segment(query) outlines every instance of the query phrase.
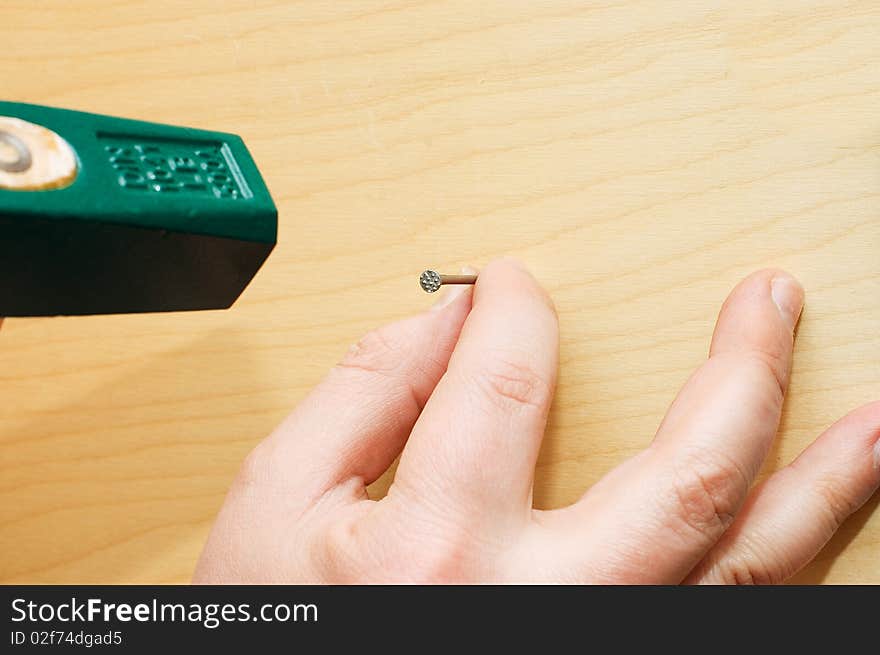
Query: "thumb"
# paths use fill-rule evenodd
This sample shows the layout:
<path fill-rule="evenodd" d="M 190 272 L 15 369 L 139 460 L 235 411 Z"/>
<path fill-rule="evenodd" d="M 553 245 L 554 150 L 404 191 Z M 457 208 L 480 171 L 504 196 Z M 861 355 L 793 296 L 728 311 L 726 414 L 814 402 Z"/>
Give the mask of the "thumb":
<path fill-rule="evenodd" d="M 382 327 L 364 337 L 276 430 L 253 451 L 243 469 L 246 478 L 271 480 L 275 485 L 299 483 L 320 486 L 320 492 L 357 476 L 366 484 L 372 483 L 390 466 L 401 450 L 428 397 L 444 372 L 462 325 L 470 310 L 470 289 L 459 288 L 459 295 L 447 297 L 449 301 L 417 316 Z"/>

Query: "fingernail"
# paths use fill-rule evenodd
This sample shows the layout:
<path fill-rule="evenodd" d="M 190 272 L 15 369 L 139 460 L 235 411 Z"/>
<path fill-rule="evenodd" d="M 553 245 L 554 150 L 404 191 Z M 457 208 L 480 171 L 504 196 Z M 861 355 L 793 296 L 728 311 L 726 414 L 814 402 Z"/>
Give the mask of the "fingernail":
<path fill-rule="evenodd" d="M 804 292 L 802 287 L 794 278 L 787 276 L 781 276 L 771 279 L 771 296 L 788 328 L 793 331 L 798 321 L 802 311 L 804 299 Z"/>
<path fill-rule="evenodd" d="M 463 294 L 468 292 L 472 289 L 472 285 L 450 285 L 443 291 L 441 296 L 431 308 L 434 311 L 438 311 L 448 306 Z M 460 272 L 464 274 L 476 274 L 479 272 L 471 267 L 467 266 L 462 268 Z"/>
<path fill-rule="evenodd" d="M 873 455 L 873 462 L 875 470 L 880 471 L 880 439 L 874 444 Z"/>

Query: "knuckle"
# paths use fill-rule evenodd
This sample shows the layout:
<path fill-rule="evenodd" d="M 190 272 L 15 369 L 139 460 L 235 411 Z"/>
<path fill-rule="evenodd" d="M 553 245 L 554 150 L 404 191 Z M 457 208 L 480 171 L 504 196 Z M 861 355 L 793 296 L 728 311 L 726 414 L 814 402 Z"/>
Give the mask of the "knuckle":
<path fill-rule="evenodd" d="M 245 457 L 240 466 L 236 477 L 233 483 L 236 490 L 251 492 L 259 490 L 264 492 L 268 490 L 296 490 L 303 481 L 303 477 L 297 473 L 292 473 L 284 464 L 286 457 L 283 451 L 283 445 L 271 434 L 259 442 Z"/>
<path fill-rule="evenodd" d="M 311 560 L 317 563 L 322 579 L 344 584 L 351 584 L 370 578 L 369 553 L 375 550 L 374 546 L 364 533 L 361 522 L 356 520 L 337 520 L 326 525 L 319 535 L 311 544 Z"/>
<path fill-rule="evenodd" d="M 851 494 L 847 493 L 838 481 L 825 479 L 817 485 L 817 490 L 820 500 L 820 505 L 824 510 L 830 537 L 859 506 Z"/>
<path fill-rule="evenodd" d="M 719 573 L 720 581 L 724 584 L 742 586 L 747 586 L 773 584 L 768 570 L 759 562 L 748 562 L 740 560 L 736 560 L 725 564 Z"/>
<path fill-rule="evenodd" d="M 760 579 L 756 577 L 752 571 L 747 565 L 743 567 L 733 567 L 729 572 L 730 580 L 730 584 L 741 586 L 750 586 L 764 584 Z"/>
<path fill-rule="evenodd" d="M 479 566 L 479 562 L 494 559 L 487 556 L 491 553 L 497 554 L 497 548 L 493 538 L 488 535 L 483 521 L 465 519 L 461 517 L 443 516 L 442 512 L 425 512 L 416 505 L 399 505 L 389 532 L 400 537 L 395 542 L 394 562 L 403 563 L 395 565 L 405 570 L 401 573 L 407 581 L 423 584 L 442 584 L 467 582 L 475 579 L 474 572 Z"/>
<path fill-rule="evenodd" d="M 738 554 L 729 554 L 716 563 L 710 579 L 726 584 L 745 585 L 769 585 L 781 583 L 795 573 L 796 569 L 784 554 L 776 550 L 769 544 L 749 542 L 740 544 Z"/>
<path fill-rule="evenodd" d="M 749 390 L 751 398 L 761 400 L 761 411 L 768 413 L 768 419 L 781 409 L 784 397 L 785 382 L 779 370 L 784 364 L 774 361 L 773 356 L 766 353 L 752 350 L 747 352 L 729 352 L 713 355 L 710 361 L 717 366 L 723 368 L 727 379 Z"/>
<path fill-rule="evenodd" d="M 494 567 L 487 564 L 498 560 L 502 549 L 493 536 L 485 535 L 485 525 L 470 524 L 448 525 L 440 532 L 425 534 L 423 539 L 413 541 L 409 554 L 410 560 L 414 563 L 413 578 L 423 584 L 442 584 L 470 582 L 488 577 L 492 579 L 495 574 Z"/>
<path fill-rule="evenodd" d="M 357 369 L 372 373 L 386 373 L 396 368 L 401 356 L 403 345 L 399 340 L 393 338 L 387 329 L 380 328 L 369 332 L 360 339 L 357 343 L 352 346 L 340 362 L 339 367 L 345 369 Z"/>
<path fill-rule="evenodd" d="M 538 297 L 540 301 L 544 306 L 548 313 L 550 318 L 554 321 L 558 321 L 558 310 L 553 299 L 547 291 L 542 287 L 538 286 Z"/>
<path fill-rule="evenodd" d="M 344 584 L 362 582 L 433 584 L 461 583 L 474 579 L 475 561 L 485 554 L 486 547 L 478 537 L 477 528 L 447 517 L 438 516 L 415 505 L 387 497 L 368 508 L 363 505 L 346 513 L 320 519 L 319 527 L 308 546 L 308 559 L 316 564 L 322 579 Z"/>
<path fill-rule="evenodd" d="M 711 543 L 717 541 L 731 523 L 738 508 L 747 493 L 749 485 L 749 479 L 738 465 L 729 458 L 713 453 L 691 452 L 673 467 L 672 489 L 671 493 L 672 511 L 671 516 L 690 532 L 695 532 Z"/>
<path fill-rule="evenodd" d="M 259 443 L 250 451 L 241 464 L 236 480 L 237 485 L 246 487 L 253 486 L 267 480 L 269 475 L 272 457 L 270 453 L 271 446 L 264 440 Z"/>
<path fill-rule="evenodd" d="M 737 355 L 737 365 L 741 368 L 742 374 L 763 396 L 769 399 L 771 405 L 775 408 L 781 407 L 787 383 L 786 365 L 781 355 L 766 351 L 755 350 Z"/>
<path fill-rule="evenodd" d="M 458 539 L 453 535 L 449 535 L 443 538 L 434 540 L 429 548 L 419 553 L 414 553 L 414 568 L 412 572 L 414 581 L 421 584 L 438 584 L 462 582 L 467 579 L 467 570 L 466 561 L 473 553 L 472 549 L 462 539 Z"/>
<path fill-rule="evenodd" d="M 349 350 L 331 374 L 342 375 L 353 375 L 365 377 L 369 384 L 390 392 L 396 391 L 402 393 L 420 409 L 424 406 L 427 398 L 423 390 L 411 381 L 405 373 L 408 363 L 412 360 L 407 338 L 387 326 L 369 332 L 354 345 Z"/>
<path fill-rule="evenodd" d="M 514 357 L 497 354 L 493 354 L 486 357 L 477 376 L 477 381 L 487 397 L 506 408 L 513 406 L 538 408 L 542 410 L 549 406 L 552 396 L 552 384 L 531 365 L 523 362 L 517 362 Z"/>

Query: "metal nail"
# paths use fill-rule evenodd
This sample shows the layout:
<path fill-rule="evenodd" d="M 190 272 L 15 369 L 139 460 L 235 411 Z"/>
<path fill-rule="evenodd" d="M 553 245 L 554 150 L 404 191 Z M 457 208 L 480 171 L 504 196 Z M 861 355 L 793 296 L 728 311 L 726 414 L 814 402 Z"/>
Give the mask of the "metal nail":
<path fill-rule="evenodd" d="M 475 284 L 478 275 L 472 274 L 444 275 L 429 269 L 421 273 L 419 280 L 420 286 L 425 292 L 432 293 L 436 292 L 442 286 L 448 284 Z"/>

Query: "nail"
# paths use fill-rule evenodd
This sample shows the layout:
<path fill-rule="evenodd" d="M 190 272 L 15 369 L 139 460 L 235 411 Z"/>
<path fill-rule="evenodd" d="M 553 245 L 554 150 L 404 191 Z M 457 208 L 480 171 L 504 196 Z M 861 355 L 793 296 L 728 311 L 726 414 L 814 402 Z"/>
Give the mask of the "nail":
<path fill-rule="evenodd" d="M 878 471 L 880 471 L 880 439 L 874 444 L 873 455 L 873 460 L 874 468 Z"/>
<path fill-rule="evenodd" d="M 434 311 L 438 311 L 448 306 L 463 294 L 471 290 L 472 286 L 457 284 L 448 287 L 431 309 Z M 461 268 L 461 273 L 465 275 L 476 275 L 478 271 L 468 266 Z"/>
<path fill-rule="evenodd" d="M 431 269 L 427 269 L 420 274 L 419 283 L 422 289 L 428 293 L 433 293 L 439 290 L 442 285 L 472 285 L 476 283 L 477 274 L 461 274 L 455 275 L 445 274 L 441 274 L 436 271 Z"/>
<path fill-rule="evenodd" d="M 802 311 L 804 299 L 804 292 L 799 282 L 790 276 L 781 276 L 771 279 L 771 296 L 788 328 L 793 331 L 796 326 Z"/>

